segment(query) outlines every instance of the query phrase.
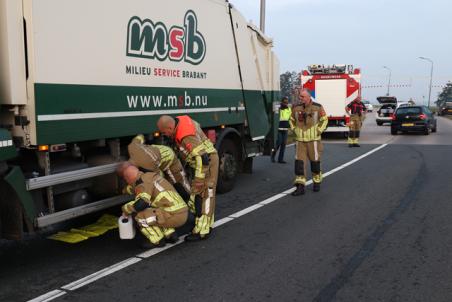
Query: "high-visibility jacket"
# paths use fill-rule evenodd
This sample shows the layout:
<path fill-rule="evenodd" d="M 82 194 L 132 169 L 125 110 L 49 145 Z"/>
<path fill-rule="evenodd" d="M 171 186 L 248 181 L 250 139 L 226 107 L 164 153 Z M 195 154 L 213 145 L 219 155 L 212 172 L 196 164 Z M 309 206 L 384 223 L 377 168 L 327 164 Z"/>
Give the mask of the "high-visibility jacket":
<path fill-rule="evenodd" d="M 280 109 L 279 112 L 279 125 L 278 130 L 288 130 L 290 126 L 289 123 L 290 118 L 292 113 L 292 111 L 290 107 L 286 107 L 288 108 Z"/>
<path fill-rule="evenodd" d="M 205 178 L 205 174 L 203 171 L 203 165 L 208 167 L 209 161 L 209 155 L 217 152 L 214 146 L 204 133 L 197 122 L 186 116 L 178 116 L 176 119 L 177 122 L 175 132 L 175 141 L 181 153 L 182 158 L 190 167 L 194 169 L 194 178 L 199 180 Z"/>
<path fill-rule="evenodd" d="M 317 141 L 321 139 L 321 134 L 326 128 L 328 123 L 328 119 L 325 111 L 322 105 L 311 101 L 311 103 L 307 105 L 303 104 L 299 104 L 292 108 L 292 112 L 290 120 L 290 127 L 294 132 L 296 136 L 296 140 L 304 142 Z"/>
<path fill-rule="evenodd" d="M 149 207 L 158 208 L 171 213 L 181 211 L 188 211 L 187 205 L 169 182 L 156 173 L 148 172 L 140 175 L 135 186 L 135 192 L 136 196 L 135 200 L 129 202 L 122 207 L 123 212 L 129 214 L 136 212 L 139 212 Z"/>
<path fill-rule="evenodd" d="M 140 135 L 135 137 L 132 141 L 128 146 L 128 150 L 130 158 L 129 161 L 133 164 L 141 168 L 154 172 L 163 171 L 167 169 L 172 164 L 175 159 L 177 159 L 174 152 L 170 147 L 162 145 L 148 145 L 144 144 L 144 137 Z"/>

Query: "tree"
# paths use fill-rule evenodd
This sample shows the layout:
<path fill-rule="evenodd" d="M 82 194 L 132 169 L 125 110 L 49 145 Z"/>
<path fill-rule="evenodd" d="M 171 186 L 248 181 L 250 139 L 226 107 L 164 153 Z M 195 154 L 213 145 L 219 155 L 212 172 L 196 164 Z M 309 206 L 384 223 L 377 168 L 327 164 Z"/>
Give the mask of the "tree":
<path fill-rule="evenodd" d="M 282 97 L 286 96 L 289 98 L 289 102 L 294 103 L 298 98 L 298 90 L 300 87 L 300 78 L 299 73 L 298 73 L 294 71 L 290 72 L 291 71 L 286 71 L 286 72 L 280 75 L 280 83 L 281 95 Z"/>
<path fill-rule="evenodd" d="M 452 82 L 448 82 L 441 92 L 438 96 L 438 98 L 436 102 L 437 106 L 440 108 L 444 106 L 446 102 L 452 102 Z"/>

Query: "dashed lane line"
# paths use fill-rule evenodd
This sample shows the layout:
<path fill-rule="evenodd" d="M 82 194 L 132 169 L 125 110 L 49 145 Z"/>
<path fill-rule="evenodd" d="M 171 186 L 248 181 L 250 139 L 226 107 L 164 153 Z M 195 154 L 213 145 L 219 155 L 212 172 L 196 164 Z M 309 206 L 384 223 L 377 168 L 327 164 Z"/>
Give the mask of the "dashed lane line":
<path fill-rule="evenodd" d="M 75 281 L 63 286 L 59 289 L 54 290 L 28 301 L 29 302 L 45 302 L 53 300 L 64 295 L 69 292 L 73 291 L 98 280 L 155 255 L 182 243 L 185 236 L 181 236 L 178 242 L 173 244 L 169 244 L 161 248 L 155 248 L 139 254 L 115 264 Z M 291 188 L 266 199 L 251 206 L 234 213 L 215 222 L 212 228 L 216 228 L 254 211 L 278 200 L 290 194 L 295 190 Z M 383 144 L 356 158 L 329 171 L 323 174 L 323 177 L 327 177 L 357 162 L 389 145 L 387 144 Z M 305 185 L 311 185 L 313 180 L 308 180 Z"/>

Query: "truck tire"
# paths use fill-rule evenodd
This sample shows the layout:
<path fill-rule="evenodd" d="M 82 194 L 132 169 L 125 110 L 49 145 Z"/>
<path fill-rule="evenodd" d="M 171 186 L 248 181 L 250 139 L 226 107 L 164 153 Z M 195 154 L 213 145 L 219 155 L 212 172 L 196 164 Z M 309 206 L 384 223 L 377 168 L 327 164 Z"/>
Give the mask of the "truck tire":
<path fill-rule="evenodd" d="M 225 193 L 231 191 L 235 183 L 236 178 L 238 173 L 238 161 L 239 163 L 238 154 L 239 154 L 238 147 L 232 140 L 228 139 L 224 139 L 221 143 L 219 150 L 219 170 L 217 186 L 217 191 L 220 193 Z"/>

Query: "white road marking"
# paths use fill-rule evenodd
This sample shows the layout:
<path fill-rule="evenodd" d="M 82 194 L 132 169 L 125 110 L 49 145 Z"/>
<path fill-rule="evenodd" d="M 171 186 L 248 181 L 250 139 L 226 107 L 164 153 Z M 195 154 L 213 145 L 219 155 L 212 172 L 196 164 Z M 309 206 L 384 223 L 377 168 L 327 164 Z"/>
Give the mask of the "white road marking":
<path fill-rule="evenodd" d="M 230 217 L 234 219 L 240 217 L 249 213 L 256 210 L 257 209 L 264 206 L 264 205 L 258 203 L 251 206 L 233 214 L 228 217 Z"/>
<path fill-rule="evenodd" d="M 288 194 L 279 193 L 281 194 L 278 194 L 269 198 L 268 198 L 263 201 L 259 202 L 259 204 L 263 205 L 267 205 L 281 198 L 286 196 Z"/>
<path fill-rule="evenodd" d="M 28 301 L 29 302 L 39 302 L 50 301 L 67 293 L 67 291 L 72 291 L 82 287 L 129 266 L 169 249 L 182 243 L 185 236 L 181 236 L 178 242 L 161 248 L 152 249 L 120 262 L 92 274 L 73 282 L 63 286 L 59 289 L 51 291 L 38 297 Z M 240 211 L 223 218 L 214 223 L 213 228 L 215 228 L 232 221 L 238 218 L 254 211 L 286 196 L 294 191 L 295 189 L 291 188 L 266 199 Z M 357 162 L 389 145 L 387 144 L 383 144 L 360 156 L 327 172 L 322 175 L 326 177 L 335 173 Z M 311 185 L 313 180 L 308 180 L 305 185 Z"/>
<path fill-rule="evenodd" d="M 33 299 L 28 301 L 29 302 L 43 302 L 50 301 L 66 294 L 66 292 L 61 290 L 54 290 L 45 294 Z"/>
<path fill-rule="evenodd" d="M 234 220 L 234 218 L 226 217 L 223 218 L 219 220 L 214 222 L 213 228 L 219 227 L 220 226 L 224 224 L 233 220 Z"/>
<path fill-rule="evenodd" d="M 84 286 L 104 277 L 138 262 L 143 260 L 140 258 L 132 257 L 125 260 L 108 267 L 104 269 L 87 276 L 78 280 L 61 287 L 63 289 L 72 291 Z"/>

